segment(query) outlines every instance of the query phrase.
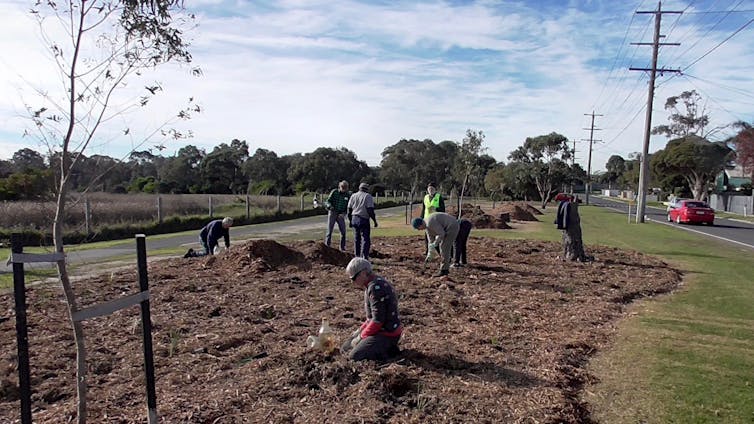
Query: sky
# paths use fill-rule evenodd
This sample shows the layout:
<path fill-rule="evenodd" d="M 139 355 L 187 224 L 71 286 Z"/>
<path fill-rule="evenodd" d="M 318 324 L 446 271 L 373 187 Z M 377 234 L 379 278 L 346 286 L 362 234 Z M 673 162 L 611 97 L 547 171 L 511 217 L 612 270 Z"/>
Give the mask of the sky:
<path fill-rule="evenodd" d="M 651 68 L 653 47 L 630 43 L 652 43 L 655 15 L 636 11 L 657 11 L 658 2 L 636 0 L 450 1 L 407 1 L 293 0 L 267 1 L 185 0 L 188 11 L 196 15 L 195 27 L 186 32 L 194 62 L 190 65 L 166 64 L 129 81 L 118 102 L 134 101 L 136 87 L 158 83 L 164 89 L 144 108 L 117 115 L 101 128 L 85 153 L 124 157 L 133 149 L 142 150 L 162 143 L 166 149 L 152 152 L 169 156 L 188 143 L 210 151 L 217 145 L 236 139 L 247 141 L 251 155 L 259 147 L 282 155 L 311 152 L 319 147 L 347 148 L 371 166 L 379 166 L 383 149 L 404 139 L 462 142 L 468 129 L 484 132 L 486 152 L 502 163 L 526 138 L 557 132 L 575 143 L 577 163 L 588 169 L 591 114 L 595 113 L 591 171 L 601 171 L 612 154 L 627 157 L 643 150 L 649 75 L 629 68 Z M 754 0 L 663 1 L 662 10 L 684 13 L 661 15 L 662 43 L 680 43 L 659 48 L 658 67 L 683 71 L 658 74 L 653 105 L 652 126 L 668 123 L 665 99 L 696 89 L 711 120 L 709 130 L 738 121 L 754 122 Z M 38 108 L 41 93 L 63 96 L 62 83 L 30 11 L 32 1 L 0 0 L 0 158 L 9 159 L 15 151 L 26 147 L 45 153 L 51 146 L 23 132 L 35 133 L 25 107 Z M 175 115 L 191 96 L 203 111 L 176 125 L 194 135 L 190 139 L 165 142 L 149 135 Z M 663 135 L 650 137 L 649 153 L 663 148 L 667 140 Z M 724 128 L 709 137 L 714 141 L 730 136 L 733 130 Z M 45 27 L 49 38 L 65 40 L 55 28 Z M 192 76 L 191 67 L 200 67 L 202 76 Z"/>

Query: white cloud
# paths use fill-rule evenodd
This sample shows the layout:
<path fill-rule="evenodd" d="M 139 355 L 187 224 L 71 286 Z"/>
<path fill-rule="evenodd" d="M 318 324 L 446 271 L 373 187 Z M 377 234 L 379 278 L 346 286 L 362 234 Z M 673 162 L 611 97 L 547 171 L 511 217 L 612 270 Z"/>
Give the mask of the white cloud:
<path fill-rule="evenodd" d="M 371 165 L 379 164 L 381 150 L 403 138 L 461 141 L 468 127 L 485 131 L 489 153 L 501 161 L 526 138 L 555 131 L 577 140 L 588 138 L 589 112 L 605 115 L 595 120 L 604 144 L 595 145 L 592 168 L 601 170 L 610 155 L 640 151 L 643 138 L 646 76 L 626 70 L 628 66 L 647 66 L 652 48 L 629 46 L 629 42 L 651 41 L 651 16 L 631 16 L 641 2 L 619 5 L 613 2 L 571 0 L 567 7 L 555 2 L 533 6 L 526 2 L 474 2 L 458 4 L 436 1 L 381 3 L 349 1 L 288 1 L 265 4 L 205 0 L 188 5 L 197 8 L 199 26 L 191 35 L 195 62 L 205 73 L 201 78 L 190 77 L 187 67 L 163 66 L 144 81 L 160 80 L 166 88 L 147 111 L 125 116 L 104 134 L 95 153 L 118 155 L 138 143 L 118 133 L 126 126 L 141 135 L 170 116 L 192 95 L 205 110 L 183 126 L 196 134 L 187 142 L 207 149 L 235 138 L 247 140 L 251 149 L 266 148 L 281 154 L 311 151 L 320 146 L 347 147 Z M 665 98 L 695 88 L 710 97 L 708 105 L 719 123 L 742 119 L 750 121 L 753 54 L 742 32 L 687 71 L 699 79 L 666 77 L 656 90 L 654 124 L 666 122 L 662 107 Z M 19 121 L 11 115 L 20 106 L 14 87 L 26 87 L 18 78 L 20 74 L 39 84 L 43 64 L 29 53 L 38 50 L 39 40 L 22 17 L 24 3 L 0 4 L 4 26 L 0 31 L 0 46 L 6 54 L 0 63 L 2 91 L 14 93 L 0 100 L 0 123 L 4 133 L 21 132 Z M 660 55 L 663 66 L 685 66 L 724 39 L 736 28 L 724 24 L 708 32 L 714 21 L 701 21 L 703 14 L 663 20 L 663 28 L 682 40 L 681 51 L 704 39 L 677 62 L 667 63 L 676 48 L 664 47 Z M 586 169 L 586 143 L 580 142 L 577 157 Z M 29 57 L 28 63 L 10 63 L 7 57 Z M 664 146 L 664 138 L 653 138 L 652 150 Z M 710 2 L 697 2 L 696 10 L 709 11 Z M 680 2 L 666 7 L 685 8 Z"/>

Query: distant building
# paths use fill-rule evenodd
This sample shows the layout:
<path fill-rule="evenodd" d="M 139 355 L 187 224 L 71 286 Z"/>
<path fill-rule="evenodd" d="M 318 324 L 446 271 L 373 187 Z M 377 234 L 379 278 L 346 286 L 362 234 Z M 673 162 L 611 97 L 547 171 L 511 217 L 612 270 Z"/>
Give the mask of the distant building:
<path fill-rule="evenodd" d="M 747 185 L 751 186 L 751 176 L 745 173 L 741 165 L 736 164 L 732 166 L 727 167 L 716 177 L 715 186 L 717 192 L 741 191 L 743 185 Z"/>

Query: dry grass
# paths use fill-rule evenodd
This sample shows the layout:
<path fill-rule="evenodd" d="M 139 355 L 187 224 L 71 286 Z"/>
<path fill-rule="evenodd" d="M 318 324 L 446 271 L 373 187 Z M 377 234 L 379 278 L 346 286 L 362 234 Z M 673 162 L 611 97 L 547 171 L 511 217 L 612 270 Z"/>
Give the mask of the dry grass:
<path fill-rule="evenodd" d="M 85 197 L 89 200 L 92 228 L 103 225 L 151 222 L 157 219 L 158 195 L 91 193 Z M 42 229 L 51 228 L 54 219 L 55 205 L 52 201 L 20 201 L 16 202 L 3 202 L 0 206 L 0 228 L 11 229 Z M 171 216 L 208 215 L 210 194 L 187 194 L 179 195 L 161 194 L 163 218 Z M 65 224 L 71 230 L 83 230 L 85 226 L 85 204 L 84 197 L 75 193 L 68 200 Z M 214 212 L 221 213 L 233 211 L 239 214 L 245 213 L 245 195 L 211 195 Z M 271 213 L 277 209 L 277 200 L 275 196 L 250 196 L 252 213 Z M 281 210 L 286 211 L 300 208 L 300 197 L 281 197 Z"/>

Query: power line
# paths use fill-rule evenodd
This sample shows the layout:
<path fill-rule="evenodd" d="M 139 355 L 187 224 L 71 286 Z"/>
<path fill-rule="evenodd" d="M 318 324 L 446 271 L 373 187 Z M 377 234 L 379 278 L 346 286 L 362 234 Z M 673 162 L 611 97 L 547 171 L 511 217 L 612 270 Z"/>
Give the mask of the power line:
<path fill-rule="evenodd" d="M 673 57 L 671 60 L 674 61 L 678 61 L 687 53 L 691 50 L 703 40 L 706 39 L 707 35 L 725 20 L 730 14 L 734 10 L 743 2 L 743 0 L 739 0 L 737 4 L 733 8 L 730 12 L 727 13 L 723 16 L 711 27 L 700 37 L 692 44 L 688 48 L 678 55 Z"/>
<path fill-rule="evenodd" d="M 748 26 L 753 22 L 754 22 L 754 18 L 750 20 L 725 39 L 719 43 L 700 57 L 684 68 L 683 69 L 684 71 L 692 66 L 698 62 L 718 48 L 723 44 L 729 40 Z"/>

